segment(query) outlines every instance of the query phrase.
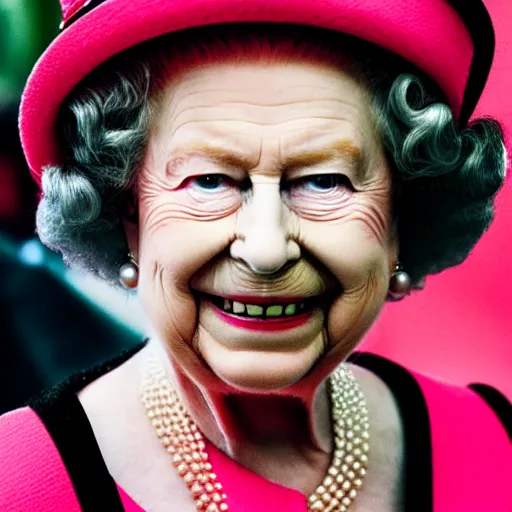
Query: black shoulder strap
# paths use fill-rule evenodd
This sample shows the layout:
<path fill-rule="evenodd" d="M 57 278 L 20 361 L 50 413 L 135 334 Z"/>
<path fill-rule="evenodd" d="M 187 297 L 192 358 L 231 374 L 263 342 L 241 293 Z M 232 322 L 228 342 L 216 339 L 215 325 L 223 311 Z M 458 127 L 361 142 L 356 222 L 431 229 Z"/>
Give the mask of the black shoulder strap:
<path fill-rule="evenodd" d="M 72 377 L 66 382 L 31 402 L 30 406 L 40 417 L 60 454 L 72 482 L 83 512 L 125 512 L 115 482 L 109 473 L 87 416 L 76 394 L 81 389 L 97 378 L 120 365 L 145 346 L 145 342 L 127 351 L 118 358 L 94 369 Z"/>
<path fill-rule="evenodd" d="M 469 388 L 476 392 L 488 405 L 494 412 L 503 425 L 506 432 L 512 444 L 512 405 L 503 394 L 494 388 L 485 384 L 475 383 L 468 386 Z"/>
<path fill-rule="evenodd" d="M 72 482 L 79 502 L 83 512 L 125 512 L 115 482 L 109 473 L 104 461 L 87 417 L 76 395 L 70 395 L 45 406 L 40 402 L 32 406 L 43 422 L 58 450 Z"/>
<path fill-rule="evenodd" d="M 432 445 L 429 414 L 427 404 L 422 389 L 412 374 L 400 365 L 374 354 L 359 352 L 355 352 L 348 358 L 349 362 L 368 369 L 382 379 L 390 389 L 397 403 L 404 428 L 404 456 L 405 462 L 403 470 L 404 483 L 403 487 L 404 499 L 404 510 L 418 512 L 433 512 L 433 476 Z"/>

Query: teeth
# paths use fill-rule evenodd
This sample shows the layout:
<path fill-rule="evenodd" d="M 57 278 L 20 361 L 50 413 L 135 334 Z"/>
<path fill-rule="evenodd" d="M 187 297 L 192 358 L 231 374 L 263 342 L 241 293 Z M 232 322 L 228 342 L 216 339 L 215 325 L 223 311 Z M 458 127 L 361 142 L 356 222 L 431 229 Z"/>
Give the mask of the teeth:
<path fill-rule="evenodd" d="M 277 317 L 282 315 L 283 310 L 283 306 L 278 305 L 275 305 L 267 307 L 266 312 L 266 316 L 269 317 Z"/>
<path fill-rule="evenodd" d="M 296 312 L 296 304 L 290 304 L 286 306 L 285 311 L 285 315 L 294 315 Z"/>
<path fill-rule="evenodd" d="M 236 314 L 245 313 L 245 305 L 239 302 L 235 301 L 233 301 L 233 312 Z"/>
<path fill-rule="evenodd" d="M 262 307 L 258 305 L 247 305 L 246 307 L 248 315 L 251 316 L 262 316 L 264 311 L 263 307 Z"/>
<path fill-rule="evenodd" d="M 261 317 L 274 318 L 282 316 L 291 316 L 302 312 L 305 310 L 306 306 L 304 302 L 294 304 L 282 305 L 272 305 L 265 308 L 264 306 L 251 304 L 246 304 L 228 299 L 223 299 L 223 310 L 234 314 L 243 315 L 247 315 L 253 317 Z"/>

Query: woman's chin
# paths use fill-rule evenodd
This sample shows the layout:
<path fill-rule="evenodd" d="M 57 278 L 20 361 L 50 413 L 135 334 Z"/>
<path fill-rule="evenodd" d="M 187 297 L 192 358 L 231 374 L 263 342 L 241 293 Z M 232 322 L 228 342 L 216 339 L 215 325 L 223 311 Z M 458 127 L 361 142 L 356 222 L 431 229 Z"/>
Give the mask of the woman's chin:
<path fill-rule="evenodd" d="M 270 392 L 282 390 L 295 384 L 303 378 L 312 368 L 322 355 L 324 343 L 323 337 L 319 336 L 312 343 L 298 351 L 292 352 L 242 350 L 234 351 L 212 341 L 198 347 L 202 358 L 209 367 L 223 382 L 236 389 L 251 392 Z"/>

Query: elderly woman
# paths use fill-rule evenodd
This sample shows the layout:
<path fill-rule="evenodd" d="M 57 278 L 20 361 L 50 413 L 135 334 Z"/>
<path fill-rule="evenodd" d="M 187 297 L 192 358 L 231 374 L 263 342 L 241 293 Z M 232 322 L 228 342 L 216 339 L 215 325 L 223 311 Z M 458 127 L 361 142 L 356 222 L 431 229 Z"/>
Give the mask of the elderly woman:
<path fill-rule="evenodd" d="M 506 399 L 486 385 L 458 389 L 411 372 L 384 359 L 355 351 L 386 301 L 403 298 L 426 276 L 462 262 L 493 218 L 493 198 L 505 179 L 506 156 L 501 128 L 492 118 L 469 121 L 493 61 L 493 29 L 480 2 L 330 1 L 145 0 L 63 1 L 63 31 L 36 66 L 25 92 L 20 125 L 27 159 L 43 191 L 37 219 L 41 240 L 64 255 L 65 260 L 137 292 L 154 329 L 151 338 L 117 360 L 79 376 L 0 420 L 0 508 L 2 512 L 47 510 L 72 511 L 369 511 L 509 511 L 512 505 L 510 479 L 512 460 Z"/>

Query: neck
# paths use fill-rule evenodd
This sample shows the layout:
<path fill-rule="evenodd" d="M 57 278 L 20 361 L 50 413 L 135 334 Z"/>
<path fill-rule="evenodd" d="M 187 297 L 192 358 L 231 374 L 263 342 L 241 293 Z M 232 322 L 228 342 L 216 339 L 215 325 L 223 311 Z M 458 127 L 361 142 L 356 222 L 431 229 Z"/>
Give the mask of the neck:
<path fill-rule="evenodd" d="M 235 460 L 240 461 L 248 452 L 249 447 L 255 450 L 271 451 L 277 448 L 281 450 L 288 446 L 303 451 L 318 451 L 330 454 L 332 446 L 330 403 L 326 388 L 323 384 L 309 394 L 300 396 L 290 396 L 275 394 L 258 395 L 240 392 L 218 393 L 197 386 L 181 373 L 175 372 L 176 382 L 182 397 L 204 435 L 219 448 Z"/>
<path fill-rule="evenodd" d="M 235 461 L 247 466 L 247 459 L 254 458 L 255 454 L 280 457 L 297 455 L 308 458 L 312 455 L 326 456 L 329 461 L 332 450 L 332 430 L 330 400 L 325 382 L 319 382 L 317 386 L 308 388 L 293 396 L 278 393 L 268 394 L 255 394 L 234 391 L 227 387 L 224 393 L 200 386 L 189 378 L 182 370 L 171 362 L 166 366 L 172 384 L 177 390 L 182 400 L 202 432 L 209 441 Z M 160 356 L 165 357 L 162 350 Z"/>

